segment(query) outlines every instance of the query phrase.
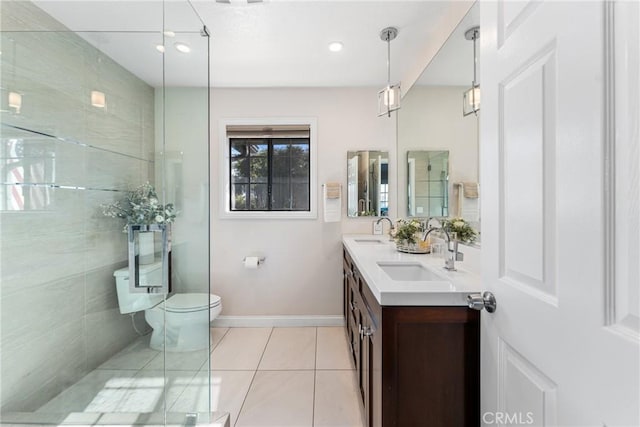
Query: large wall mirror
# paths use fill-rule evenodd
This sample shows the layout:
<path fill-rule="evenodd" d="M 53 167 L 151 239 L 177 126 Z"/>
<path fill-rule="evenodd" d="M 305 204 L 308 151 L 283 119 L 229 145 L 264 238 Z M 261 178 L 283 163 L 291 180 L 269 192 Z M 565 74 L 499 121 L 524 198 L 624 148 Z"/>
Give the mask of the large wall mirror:
<path fill-rule="evenodd" d="M 407 216 L 424 217 L 462 217 L 469 221 L 475 229 L 480 230 L 480 199 L 471 191 L 464 191 L 465 187 L 475 189 L 479 188 L 478 145 L 478 117 L 475 113 L 463 117 L 463 94 L 472 87 L 474 61 L 473 42 L 465 38 L 465 32 L 479 23 L 479 6 L 477 2 L 456 28 L 413 86 L 404 97 L 398 115 L 398 159 L 408 159 L 399 163 L 398 180 L 400 187 L 398 192 L 399 214 L 403 213 L 403 205 Z M 420 178 L 429 181 L 428 185 L 419 182 Z M 432 170 L 427 175 L 430 161 Z M 479 72 L 479 61 L 475 67 Z M 478 72 L 477 81 L 481 80 Z M 479 51 L 479 40 L 476 45 Z"/>
<path fill-rule="evenodd" d="M 347 156 L 348 186 L 348 217 L 371 216 L 388 216 L 389 202 L 389 153 L 385 151 L 350 151 Z"/>

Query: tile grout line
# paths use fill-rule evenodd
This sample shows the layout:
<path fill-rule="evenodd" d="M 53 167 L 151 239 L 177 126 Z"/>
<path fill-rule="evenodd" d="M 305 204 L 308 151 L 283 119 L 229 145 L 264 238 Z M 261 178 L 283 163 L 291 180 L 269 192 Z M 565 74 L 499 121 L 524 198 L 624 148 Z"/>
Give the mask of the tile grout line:
<path fill-rule="evenodd" d="M 199 370 L 195 370 L 193 375 L 185 386 L 174 400 L 170 408 L 167 408 L 167 412 L 171 412 L 171 409 L 177 405 L 181 398 L 187 391 L 194 381 L 198 376 L 198 374 L 204 365 L 205 365 L 206 361 L 205 361 Z M 209 380 L 207 383 L 209 389 L 207 392 L 208 396 L 210 396 L 210 390 L 211 384 Z M 168 387 L 163 391 L 168 394 Z M 177 372 L 190 372 L 188 371 L 174 371 Z M 167 370 L 165 368 L 165 380 L 166 378 L 166 374 Z M 211 412 L 210 409 L 210 401 L 209 404 L 209 412 Z M 210 367 L 209 370 L 210 373 Z M 210 380 L 210 374 L 209 377 Z"/>
<path fill-rule="evenodd" d="M 274 330 L 275 330 L 275 327 L 272 327 L 268 338 L 266 342 L 259 360 L 257 365 L 256 367 L 256 371 L 260 370 L 259 368 L 262 361 L 266 352 L 266 350 L 268 346 Z"/>
<path fill-rule="evenodd" d="M 231 328 L 226 328 L 226 330 L 216 345 L 211 347 L 210 354 L 212 354 L 215 349 L 219 346 L 228 333 L 230 329 Z M 211 328 L 209 329 L 213 329 L 215 328 Z"/>
<path fill-rule="evenodd" d="M 239 420 L 247 398 L 250 392 L 256 376 L 258 371 L 258 367 L 259 367 L 267 347 L 272 335 L 275 328 L 272 326 L 269 336 L 265 345 L 259 361 L 255 369 L 250 383 L 239 410 L 233 427 L 237 426 Z"/>

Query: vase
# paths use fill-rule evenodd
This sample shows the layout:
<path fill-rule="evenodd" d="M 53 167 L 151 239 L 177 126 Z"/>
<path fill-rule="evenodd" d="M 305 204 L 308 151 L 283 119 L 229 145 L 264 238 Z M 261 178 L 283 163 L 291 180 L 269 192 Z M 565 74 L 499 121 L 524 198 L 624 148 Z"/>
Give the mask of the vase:
<path fill-rule="evenodd" d="M 149 264 L 155 262 L 155 252 L 154 243 L 155 233 L 151 231 L 142 231 L 138 233 L 138 241 L 139 247 L 138 256 L 139 254 L 138 263 L 141 264 Z"/>

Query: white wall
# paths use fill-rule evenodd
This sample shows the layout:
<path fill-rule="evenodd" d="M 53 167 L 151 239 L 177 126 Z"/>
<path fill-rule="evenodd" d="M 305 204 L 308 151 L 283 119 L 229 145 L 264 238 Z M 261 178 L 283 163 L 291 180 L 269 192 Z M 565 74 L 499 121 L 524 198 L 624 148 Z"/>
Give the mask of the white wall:
<path fill-rule="evenodd" d="M 414 86 L 402 100 L 403 105 L 398 115 L 398 147 L 399 171 L 398 212 L 402 217 L 407 215 L 407 197 L 406 193 L 407 171 L 407 150 L 448 150 L 450 170 L 449 179 L 450 215 L 454 215 L 457 208 L 457 201 L 452 191 L 452 183 L 468 181 L 478 182 L 478 119 L 472 115 L 466 117 L 462 116 L 462 95 L 466 87 L 448 86 Z"/>
<path fill-rule="evenodd" d="M 212 220 L 211 225 L 212 273 L 211 291 L 223 297 L 223 315 L 340 315 L 342 299 L 342 254 L 341 237 L 343 233 L 363 232 L 370 233 L 372 219 L 352 219 L 346 217 L 346 193 L 343 199 L 343 221 L 336 223 L 324 223 L 322 213 L 321 184 L 330 181 L 340 181 L 346 190 L 347 151 L 363 149 L 390 151 L 390 188 L 396 188 L 395 118 L 377 117 L 377 88 L 320 88 L 315 89 L 214 89 L 212 93 L 211 114 L 211 166 L 212 172 L 211 199 Z M 218 177 L 221 166 L 219 156 L 218 123 L 221 118 L 248 118 L 253 117 L 316 117 L 318 125 L 318 197 L 319 214 L 317 219 L 277 220 L 221 219 L 220 214 Z M 256 270 L 243 269 L 242 260 L 246 255 L 260 255 L 266 257 L 265 265 Z M 391 197 L 390 217 L 396 217 L 396 197 L 394 193 Z M 189 170 L 189 174 L 201 172 Z"/>

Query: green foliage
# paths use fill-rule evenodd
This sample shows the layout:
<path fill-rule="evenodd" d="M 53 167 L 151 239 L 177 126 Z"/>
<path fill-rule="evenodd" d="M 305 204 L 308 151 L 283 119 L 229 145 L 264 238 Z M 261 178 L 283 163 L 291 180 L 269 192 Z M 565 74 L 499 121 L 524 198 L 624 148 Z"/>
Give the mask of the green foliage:
<path fill-rule="evenodd" d="M 469 243 L 473 243 L 477 238 L 477 232 L 462 218 L 451 218 L 442 221 L 442 227 L 450 233 L 455 233 L 455 238 L 459 241 Z"/>
<path fill-rule="evenodd" d="M 126 220 L 126 224 L 123 231 L 127 233 L 127 225 L 142 224 L 153 224 L 172 223 L 175 219 L 176 215 L 173 204 L 168 204 L 164 205 L 160 204 L 154 187 L 148 182 L 132 190 L 128 191 L 124 200 L 115 202 L 110 204 L 102 204 L 101 207 L 104 215 L 113 218 L 121 218 Z"/>
<path fill-rule="evenodd" d="M 397 242 L 406 242 L 412 244 L 417 243 L 417 239 L 416 234 L 424 232 L 424 227 L 420 221 L 414 220 L 398 219 L 394 228 L 391 233 L 391 235 L 395 240 Z"/>

